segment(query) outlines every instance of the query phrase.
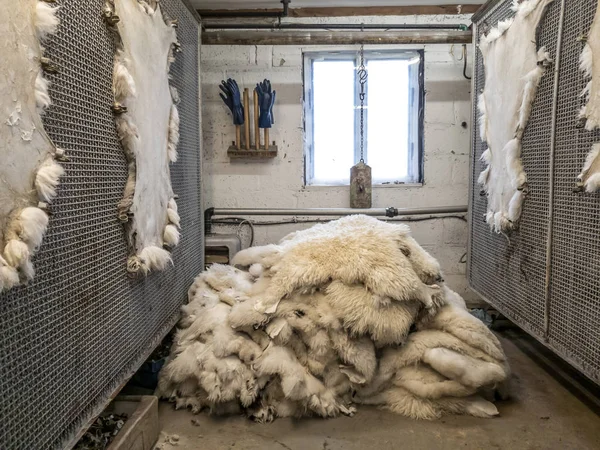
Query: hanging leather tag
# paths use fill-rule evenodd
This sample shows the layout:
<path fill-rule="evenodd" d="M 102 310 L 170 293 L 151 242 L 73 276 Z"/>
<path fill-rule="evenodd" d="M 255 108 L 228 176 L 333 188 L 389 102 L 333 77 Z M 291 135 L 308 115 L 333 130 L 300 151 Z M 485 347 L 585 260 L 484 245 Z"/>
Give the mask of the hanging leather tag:
<path fill-rule="evenodd" d="M 350 183 L 350 208 L 371 208 L 372 204 L 372 184 L 371 167 L 361 161 L 351 168 Z"/>

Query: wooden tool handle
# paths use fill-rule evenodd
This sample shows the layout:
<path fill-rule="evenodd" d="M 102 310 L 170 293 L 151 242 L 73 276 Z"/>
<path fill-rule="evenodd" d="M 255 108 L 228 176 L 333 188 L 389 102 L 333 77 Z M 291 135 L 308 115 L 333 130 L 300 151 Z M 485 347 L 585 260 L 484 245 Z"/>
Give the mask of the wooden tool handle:
<path fill-rule="evenodd" d="M 265 150 L 269 150 L 270 146 L 269 128 L 265 128 L 264 131 L 265 149 Z"/>
<path fill-rule="evenodd" d="M 255 89 L 253 94 L 254 104 L 254 120 L 255 142 L 255 149 L 260 151 L 260 139 L 259 116 L 259 101 L 258 94 Z"/>
<path fill-rule="evenodd" d="M 236 146 L 237 150 L 241 150 L 241 125 L 236 125 Z"/>
<path fill-rule="evenodd" d="M 250 150 L 250 131 L 249 110 L 250 106 L 249 95 L 249 89 L 245 87 L 244 92 L 244 107 L 245 129 L 245 146 L 246 150 Z"/>

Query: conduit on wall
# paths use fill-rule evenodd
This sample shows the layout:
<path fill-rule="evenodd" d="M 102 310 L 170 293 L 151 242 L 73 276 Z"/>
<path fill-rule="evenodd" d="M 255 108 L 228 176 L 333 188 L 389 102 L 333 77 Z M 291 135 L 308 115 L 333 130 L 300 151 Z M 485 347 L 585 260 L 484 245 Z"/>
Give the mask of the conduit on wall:
<path fill-rule="evenodd" d="M 414 216 L 429 216 L 431 219 L 433 215 L 446 214 L 466 213 L 468 210 L 468 206 L 448 206 L 442 207 L 402 208 L 389 207 L 385 208 L 356 209 L 348 208 L 322 208 L 288 209 L 252 208 L 245 209 L 241 208 L 209 208 L 204 211 L 205 229 L 206 234 L 211 233 L 213 220 L 213 216 L 231 216 L 237 218 L 244 216 L 286 216 L 319 217 L 330 216 L 339 217 L 357 214 L 361 214 L 374 217 L 389 217 L 387 218 Z"/>
<path fill-rule="evenodd" d="M 295 209 L 250 208 L 246 209 L 238 208 L 216 208 L 212 209 L 212 215 L 228 215 L 281 216 L 340 216 L 356 214 L 360 214 L 377 217 L 378 216 L 395 217 L 401 215 L 423 215 L 434 214 L 463 213 L 468 211 L 467 206 L 447 206 L 443 207 L 398 208 L 391 207 L 387 208 L 352 209 L 353 208 L 317 208 Z"/>

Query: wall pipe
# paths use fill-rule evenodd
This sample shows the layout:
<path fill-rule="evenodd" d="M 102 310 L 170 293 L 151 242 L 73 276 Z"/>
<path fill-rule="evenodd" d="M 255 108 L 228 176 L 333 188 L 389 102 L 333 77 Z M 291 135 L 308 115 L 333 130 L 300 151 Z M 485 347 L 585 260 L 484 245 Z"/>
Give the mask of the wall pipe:
<path fill-rule="evenodd" d="M 283 30 L 287 29 L 298 30 L 455 30 L 464 31 L 468 30 L 468 26 L 463 24 L 320 24 L 298 23 L 249 24 L 238 23 L 236 24 L 232 23 L 222 24 L 218 23 L 208 24 L 204 23 L 202 27 L 206 30 Z"/>
<path fill-rule="evenodd" d="M 281 0 L 283 7 L 282 11 L 240 11 L 236 10 L 211 12 L 212 11 L 203 11 L 201 16 L 203 19 L 208 18 L 286 18 L 289 14 L 289 5 L 292 0 Z"/>
<path fill-rule="evenodd" d="M 203 20 L 208 19 L 232 18 L 278 18 L 285 17 L 282 12 L 276 11 L 239 11 L 234 10 L 230 11 L 221 11 L 213 13 L 210 11 L 206 11 L 198 12 Z"/>
<path fill-rule="evenodd" d="M 468 211 L 467 206 L 449 206 L 445 207 L 396 208 L 392 207 L 384 208 L 355 209 L 353 208 L 317 208 L 295 209 L 249 208 L 215 208 L 212 215 L 225 216 L 342 216 L 356 214 L 362 214 L 370 216 L 376 216 L 395 217 L 401 215 L 445 214 L 448 213 L 463 213 Z"/>
<path fill-rule="evenodd" d="M 340 217 L 355 214 L 362 214 L 375 217 L 387 217 L 391 218 L 399 216 L 433 215 L 438 214 L 464 213 L 468 212 L 468 206 L 447 206 L 443 207 L 432 207 L 398 208 L 393 207 L 383 208 L 357 209 L 349 208 L 317 208 L 295 209 L 250 208 L 210 208 L 205 211 L 205 233 L 211 233 L 212 216 L 233 216 L 237 217 L 244 216 L 304 216 L 308 217 L 315 216 L 335 216 Z"/>

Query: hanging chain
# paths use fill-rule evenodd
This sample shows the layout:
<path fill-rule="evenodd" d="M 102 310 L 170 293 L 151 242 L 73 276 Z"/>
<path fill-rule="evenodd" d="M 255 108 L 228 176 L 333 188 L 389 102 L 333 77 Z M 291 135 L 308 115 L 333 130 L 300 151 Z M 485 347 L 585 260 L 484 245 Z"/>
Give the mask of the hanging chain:
<path fill-rule="evenodd" d="M 361 45 L 360 50 L 360 65 L 357 73 L 360 85 L 360 92 L 359 96 L 360 100 L 360 162 L 364 162 L 364 120 L 365 100 L 366 94 L 365 89 L 368 75 L 367 70 L 365 65 L 364 50 L 364 45 Z"/>

